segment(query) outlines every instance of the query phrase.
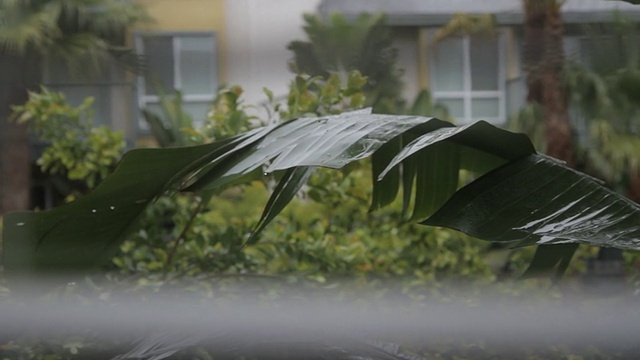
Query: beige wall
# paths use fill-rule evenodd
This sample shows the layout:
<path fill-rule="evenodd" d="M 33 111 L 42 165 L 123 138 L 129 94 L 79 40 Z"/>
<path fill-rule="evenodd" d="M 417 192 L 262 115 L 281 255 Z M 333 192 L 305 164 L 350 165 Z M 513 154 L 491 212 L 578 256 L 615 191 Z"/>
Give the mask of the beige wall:
<path fill-rule="evenodd" d="M 224 0 L 137 0 L 138 3 L 146 7 L 150 15 L 156 21 L 144 27 L 155 29 L 178 31 L 215 30 L 222 31 L 224 27 Z"/>
<path fill-rule="evenodd" d="M 286 94 L 289 81 L 294 77 L 286 65 L 292 54 L 285 48 L 290 41 L 304 38 L 302 13 L 315 11 L 320 0 L 137 0 L 138 3 L 146 7 L 154 22 L 143 26 L 135 30 L 168 31 L 214 31 L 218 34 L 219 74 L 222 83 L 242 86 L 245 91 L 244 97 L 247 104 L 255 104 L 266 100 L 261 88 L 268 87 L 277 97 Z"/>
<path fill-rule="evenodd" d="M 290 51 L 286 49 L 288 42 L 299 39 L 307 39 L 302 29 L 303 23 L 302 13 L 315 12 L 320 0 L 227 0 L 225 8 L 226 14 L 226 32 L 229 44 L 227 53 L 228 75 L 227 80 L 230 85 L 241 85 L 245 91 L 245 101 L 249 104 L 256 104 L 267 100 L 261 89 L 266 86 L 278 97 L 286 95 L 289 83 L 293 78 L 293 74 L 288 70 L 287 63 L 292 56 Z"/>
<path fill-rule="evenodd" d="M 225 21 L 225 0 L 137 0 L 138 3 L 146 7 L 147 11 L 154 21 L 143 25 L 135 30 L 146 31 L 213 31 L 217 33 L 218 37 L 218 58 L 219 70 L 218 68 L 219 77 L 222 81 L 226 80 L 227 69 L 225 52 L 226 54 L 227 40 Z"/>

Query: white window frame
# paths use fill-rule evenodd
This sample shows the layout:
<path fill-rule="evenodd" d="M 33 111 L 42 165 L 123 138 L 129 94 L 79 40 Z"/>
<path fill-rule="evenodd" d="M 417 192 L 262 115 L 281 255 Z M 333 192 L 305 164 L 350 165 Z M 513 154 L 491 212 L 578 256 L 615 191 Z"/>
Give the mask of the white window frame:
<path fill-rule="evenodd" d="M 213 44 L 211 64 L 212 73 L 210 93 L 204 94 L 188 94 L 182 93 L 182 99 L 184 103 L 212 102 L 215 98 L 217 94 L 219 84 L 218 65 L 218 40 L 217 33 L 209 31 L 205 32 L 166 32 L 161 31 L 155 32 L 136 33 L 134 37 L 136 51 L 140 54 L 145 55 L 143 38 L 152 37 L 170 37 L 172 41 L 172 45 L 174 72 L 173 85 L 176 90 L 182 90 L 182 80 L 180 71 L 181 61 L 180 46 L 181 38 L 188 37 L 208 37 L 212 38 Z M 137 87 L 137 100 L 138 110 L 145 108 L 149 104 L 159 104 L 161 99 L 159 95 L 152 95 L 146 94 L 146 80 L 145 76 L 139 76 Z M 138 128 L 144 130 L 148 130 L 148 126 L 142 117 L 138 117 Z"/>
<path fill-rule="evenodd" d="M 462 35 L 463 45 L 463 91 L 438 91 L 433 76 L 431 76 L 430 85 L 431 90 L 434 101 L 443 100 L 463 100 L 463 108 L 464 114 L 462 118 L 455 118 L 459 124 L 467 124 L 479 120 L 485 120 L 493 124 L 500 125 L 506 123 L 506 45 L 504 32 L 499 30 L 496 35 L 498 38 L 498 90 L 472 90 L 472 81 L 470 51 L 470 35 Z M 472 99 L 498 99 L 499 112 L 497 117 L 492 118 L 472 116 Z M 436 49 L 430 53 L 429 70 L 432 75 L 437 71 L 434 58 Z"/>

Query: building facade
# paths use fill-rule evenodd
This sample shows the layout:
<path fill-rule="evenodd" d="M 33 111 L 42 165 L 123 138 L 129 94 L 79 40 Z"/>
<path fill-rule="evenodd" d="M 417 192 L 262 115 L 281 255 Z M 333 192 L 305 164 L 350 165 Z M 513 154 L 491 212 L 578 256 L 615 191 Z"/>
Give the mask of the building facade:
<path fill-rule="evenodd" d="M 524 105 L 525 95 L 525 76 L 521 57 L 523 13 L 521 0 L 323 0 L 318 8 L 321 14 L 340 12 L 351 18 L 363 12 L 387 14 L 388 22 L 394 29 L 395 43 L 400 56 L 399 64 L 405 74 L 405 97 L 410 100 L 422 89 L 429 89 L 435 99 L 448 107 L 452 116 L 462 125 L 482 118 L 496 124 L 503 124 L 509 116 Z M 618 14 L 635 21 L 640 21 L 640 7 L 620 1 L 586 0 L 566 0 L 562 7 L 565 30 L 564 47 L 567 56 L 579 58 L 585 55 L 590 45 L 584 31 L 584 24 L 612 23 Z M 455 36 L 436 41 L 436 32 L 458 13 L 477 15 L 492 14 L 496 28 L 492 37 L 484 34 Z"/>
<path fill-rule="evenodd" d="M 290 55 L 286 47 L 290 41 L 304 37 L 302 13 L 316 11 L 318 0 L 279 0 L 273 1 L 249 0 L 134 0 L 145 7 L 153 20 L 129 31 L 127 43 L 145 58 L 144 76 L 135 76 L 116 65 L 111 66 L 101 78 L 89 80 L 73 77 L 61 66 L 50 66 L 44 70 L 43 84 L 49 88 L 63 92 L 71 104 L 78 105 L 88 96 L 94 97 L 94 122 L 99 125 L 109 125 L 116 130 L 124 132 L 129 143 L 149 133 L 140 111 L 145 108 L 161 113 L 160 99 L 163 93 L 171 94 L 175 89 L 181 92 L 185 110 L 198 122 L 204 120 L 220 87 L 226 85 L 240 85 L 244 90 L 244 101 L 249 104 L 257 104 L 268 100 L 261 89 L 266 86 L 278 96 L 285 95 L 292 75 L 287 66 Z"/>

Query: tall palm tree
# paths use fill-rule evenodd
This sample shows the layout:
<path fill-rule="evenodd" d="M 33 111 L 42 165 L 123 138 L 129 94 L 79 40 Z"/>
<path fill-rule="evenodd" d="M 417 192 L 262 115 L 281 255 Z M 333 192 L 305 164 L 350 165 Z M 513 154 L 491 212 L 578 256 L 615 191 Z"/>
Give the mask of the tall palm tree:
<path fill-rule="evenodd" d="M 523 54 L 525 71 L 528 73 L 527 82 L 528 93 L 527 102 L 541 105 L 544 112 L 544 136 L 547 154 L 565 161 L 571 166 L 574 162 L 574 155 L 573 134 L 569 116 L 567 89 L 563 80 L 563 68 L 565 63 L 563 45 L 563 36 L 564 30 L 561 9 L 563 0 L 523 0 L 524 16 L 524 48 Z"/>
<path fill-rule="evenodd" d="M 0 0 L 0 215 L 8 211 L 27 208 L 29 204 L 30 172 L 29 140 L 26 126 L 8 122 L 12 105 L 22 104 L 27 98 L 27 90 L 35 88 L 42 81 L 42 69 L 45 64 L 62 63 L 74 76 L 87 77 L 98 75 L 114 59 L 129 66 L 137 66 L 139 62 L 133 52 L 123 46 L 127 27 L 147 18 L 143 8 L 128 1 L 112 0 Z"/>

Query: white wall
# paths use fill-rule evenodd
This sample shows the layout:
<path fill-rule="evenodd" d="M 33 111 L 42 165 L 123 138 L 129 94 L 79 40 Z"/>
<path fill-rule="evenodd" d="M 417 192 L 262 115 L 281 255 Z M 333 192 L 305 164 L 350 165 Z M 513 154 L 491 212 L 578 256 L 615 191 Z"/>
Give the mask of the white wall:
<path fill-rule="evenodd" d="M 273 91 L 276 97 L 286 95 L 289 81 L 295 76 L 288 70 L 287 64 L 293 55 L 286 48 L 288 43 L 294 40 L 306 40 L 306 36 L 302 28 L 303 24 L 302 14 L 308 12 L 315 12 L 320 0 L 226 0 L 226 32 L 228 36 L 226 77 L 228 85 L 241 85 L 245 91 L 244 98 L 247 104 L 255 104 L 266 101 L 262 88 L 266 87 Z"/>

